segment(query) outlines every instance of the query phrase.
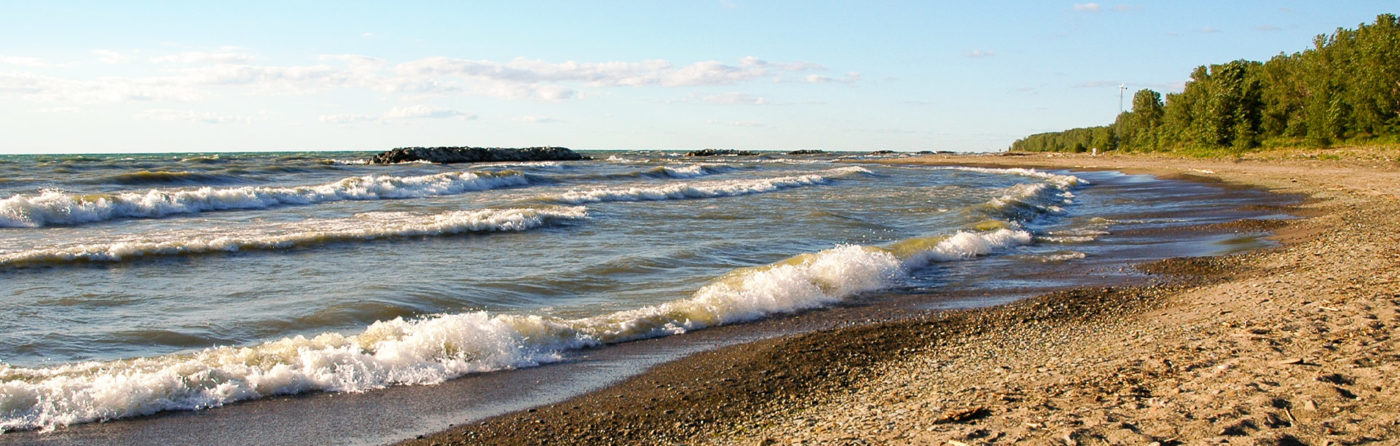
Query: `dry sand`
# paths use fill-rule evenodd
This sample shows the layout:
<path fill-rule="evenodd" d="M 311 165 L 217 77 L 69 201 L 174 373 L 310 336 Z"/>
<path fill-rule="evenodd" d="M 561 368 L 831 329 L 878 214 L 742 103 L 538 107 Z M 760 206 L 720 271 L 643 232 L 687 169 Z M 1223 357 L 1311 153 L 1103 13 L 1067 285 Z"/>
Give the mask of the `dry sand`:
<path fill-rule="evenodd" d="M 1400 162 L 1395 151 L 1352 150 L 1317 153 L 1293 152 L 1280 159 L 1199 160 L 1140 156 L 934 156 L 898 161 L 911 163 L 1119 170 L 1256 187 L 1309 197 L 1296 211 L 1305 218 L 1281 224 L 1241 221 L 1239 228 L 1277 227 L 1281 247 L 1231 256 L 1167 260 L 1140 267 L 1154 278 L 1141 286 L 1068 290 L 989 309 L 938 313 L 915 319 L 855 326 L 725 348 L 665 364 L 613 387 L 561 403 L 462 426 L 408 443 L 427 444 L 917 444 L 1320 444 L 1400 443 L 1400 360 L 1395 333 L 1400 326 Z"/>

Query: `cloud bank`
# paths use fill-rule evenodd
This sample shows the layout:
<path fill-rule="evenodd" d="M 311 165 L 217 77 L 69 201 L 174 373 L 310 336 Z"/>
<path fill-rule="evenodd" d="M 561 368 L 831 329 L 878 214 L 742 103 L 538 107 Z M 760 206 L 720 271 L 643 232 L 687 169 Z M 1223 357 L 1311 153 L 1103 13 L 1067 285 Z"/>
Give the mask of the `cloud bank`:
<path fill-rule="evenodd" d="M 59 76 L 29 72 L 0 72 L 0 96 L 48 104 L 83 104 L 152 101 L 198 101 L 222 95 L 309 95 L 334 90 L 361 90 L 394 97 L 477 96 L 511 100 L 563 101 L 583 98 L 582 90 L 635 87 L 687 87 L 728 86 L 770 78 L 800 82 L 855 82 L 860 76 L 855 72 L 840 80 L 815 73 L 825 68 L 810 62 L 776 62 L 749 56 L 734 62 L 710 60 L 679 64 L 666 60 L 584 62 L 574 61 L 553 62 L 540 59 L 518 58 L 507 61 L 482 60 L 436 56 L 396 63 L 373 57 L 355 54 L 319 55 L 314 63 L 286 65 L 260 64 L 258 55 L 245 48 L 223 47 L 209 51 L 191 51 L 158 55 L 141 59 L 112 50 L 92 50 L 89 64 L 128 65 L 147 75 L 108 77 Z M 0 64 L 32 68 L 52 66 L 32 58 L 0 57 Z"/>

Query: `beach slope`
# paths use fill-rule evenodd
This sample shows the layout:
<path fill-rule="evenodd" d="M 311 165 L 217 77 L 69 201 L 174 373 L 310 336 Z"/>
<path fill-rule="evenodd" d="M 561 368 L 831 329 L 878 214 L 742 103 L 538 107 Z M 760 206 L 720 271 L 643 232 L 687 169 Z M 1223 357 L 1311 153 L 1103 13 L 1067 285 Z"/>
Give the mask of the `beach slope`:
<path fill-rule="evenodd" d="M 1285 222 L 1239 221 L 1208 230 L 1273 228 L 1282 246 L 1225 257 L 1171 259 L 1135 267 L 1148 275 L 1143 283 L 1120 287 L 1071 289 L 993 308 L 930 314 L 912 319 L 863 324 L 725 348 L 667 363 L 609 388 L 553 405 L 500 416 L 406 442 L 412 444 L 1055 444 L 1192 444 L 1224 441 L 1247 444 L 1351 444 L 1400 440 L 1400 360 L 1395 333 L 1400 323 L 1400 164 L 1394 152 L 1363 150 L 1329 161 L 1309 158 L 1205 160 L 1139 156 L 938 156 L 904 159 L 898 163 L 1116 170 L 1258 188 L 1307 197 L 1293 212 L 1303 218 Z"/>

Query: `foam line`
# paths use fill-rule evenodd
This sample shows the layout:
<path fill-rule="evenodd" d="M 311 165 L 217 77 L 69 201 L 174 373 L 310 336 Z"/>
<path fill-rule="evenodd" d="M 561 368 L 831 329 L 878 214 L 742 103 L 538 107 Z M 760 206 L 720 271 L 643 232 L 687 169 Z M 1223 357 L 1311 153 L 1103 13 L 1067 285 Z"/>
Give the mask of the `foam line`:
<path fill-rule="evenodd" d="M 116 241 L 105 240 L 80 242 L 69 246 L 51 247 L 8 253 L 0 252 L 0 267 L 81 262 L 116 262 L 141 257 L 187 255 L 246 250 L 274 250 L 344 241 L 370 240 L 400 237 L 434 236 L 473 232 L 512 232 L 529 230 L 558 222 L 578 220 L 588 217 L 584 207 L 557 207 L 546 209 L 515 208 L 456 211 L 438 214 L 420 215 L 398 212 L 380 212 L 359 214 L 352 218 L 334 219 L 318 219 L 286 225 L 231 232 L 224 228 L 216 232 L 205 229 L 134 237 Z"/>
<path fill-rule="evenodd" d="M 178 214 L 192 214 L 210 211 L 241 209 L 262 209 L 284 205 L 302 205 L 349 200 L 367 200 L 439 196 L 528 184 L 528 180 L 518 171 L 495 172 L 456 172 L 404 177 L 372 175 L 346 178 L 335 182 L 316 185 L 289 187 L 245 187 L 181 189 L 151 189 L 145 192 L 128 192 L 84 195 L 48 190 L 36 195 L 16 195 L 0 201 L 0 227 L 40 227 L 58 225 L 70 225 L 130 218 L 156 218 Z"/>

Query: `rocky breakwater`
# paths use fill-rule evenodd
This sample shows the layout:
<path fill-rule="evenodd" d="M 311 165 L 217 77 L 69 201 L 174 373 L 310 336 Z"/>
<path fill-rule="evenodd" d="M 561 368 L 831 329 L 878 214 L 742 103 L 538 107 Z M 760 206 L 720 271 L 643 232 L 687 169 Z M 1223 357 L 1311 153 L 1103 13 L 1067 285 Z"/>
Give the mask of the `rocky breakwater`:
<path fill-rule="evenodd" d="M 687 152 L 684 156 L 691 157 L 729 156 L 754 156 L 760 154 L 757 152 L 744 150 L 726 149 L 703 149 Z"/>
<path fill-rule="evenodd" d="M 590 159 L 567 148 L 559 147 L 499 148 L 456 147 L 408 147 L 389 150 L 376 155 L 371 160 L 371 164 L 389 164 L 419 161 L 426 161 L 434 163 L 511 162 L 532 161 L 562 161 Z"/>

